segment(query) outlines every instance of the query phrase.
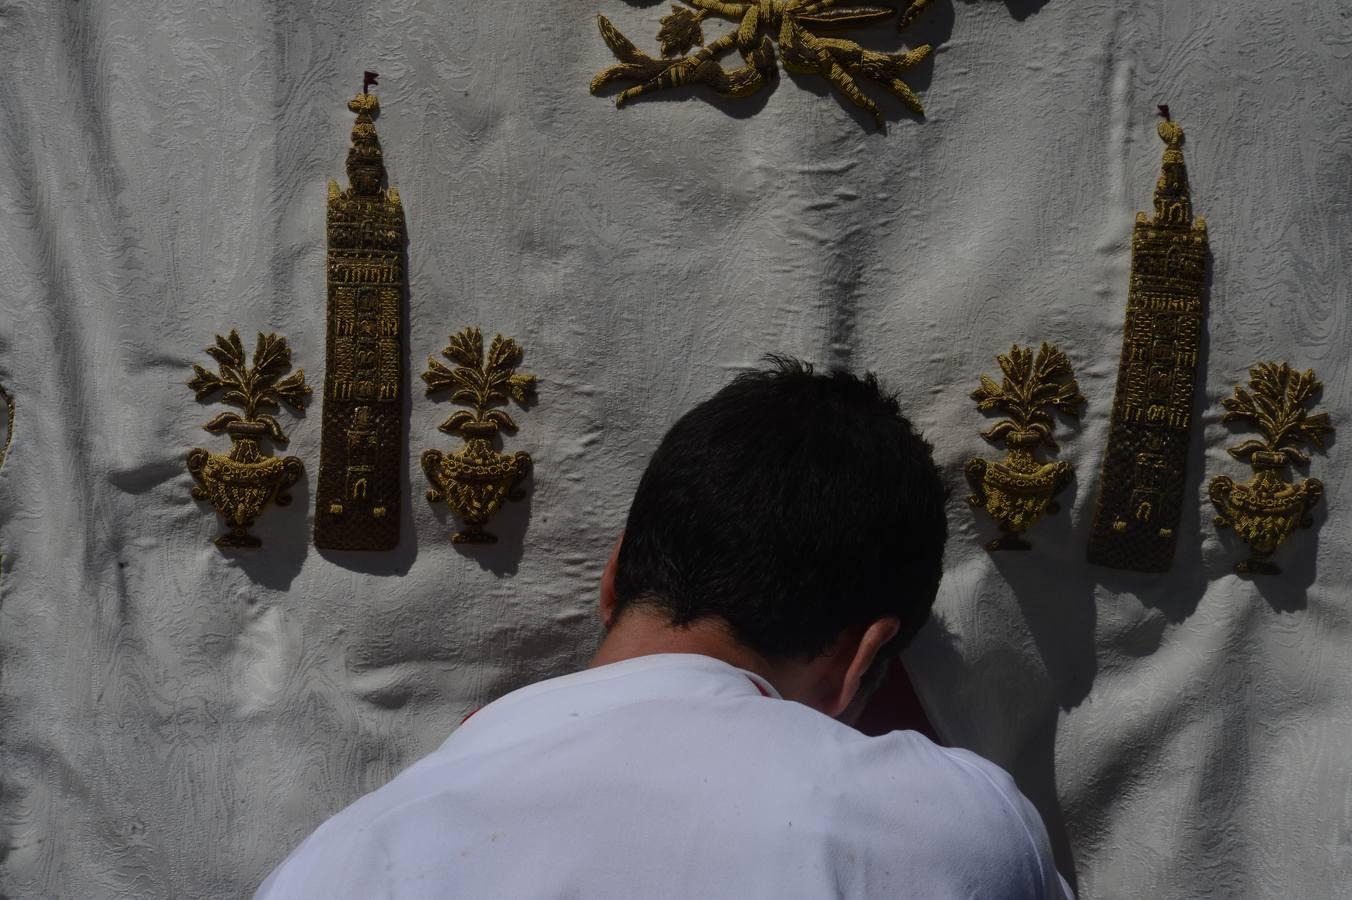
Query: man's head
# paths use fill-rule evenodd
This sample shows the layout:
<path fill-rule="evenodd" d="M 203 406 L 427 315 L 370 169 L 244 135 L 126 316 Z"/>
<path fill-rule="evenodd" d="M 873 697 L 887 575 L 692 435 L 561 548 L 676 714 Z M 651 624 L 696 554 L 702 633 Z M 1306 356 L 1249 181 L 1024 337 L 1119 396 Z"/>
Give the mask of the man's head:
<path fill-rule="evenodd" d="M 882 647 L 900 649 L 927 620 L 936 594 L 946 533 L 945 493 L 928 446 L 872 377 L 859 378 L 840 371 L 821 376 L 799 362 L 774 358 L 767 369 L 745 374 L 682 417 L 663 439 L 641 479 L 603 596 L 603 613 L 611 625 L 635 610 L 676 629 L 715 626 L 772 667 L 849 682 L 851 666 L 867 668 Z M 817 705 L 837 713 L 837 698 Z M 823 697 L 839 686 L 819 686 Z M 862 670 L 853 674 L 855 693 Z"/>

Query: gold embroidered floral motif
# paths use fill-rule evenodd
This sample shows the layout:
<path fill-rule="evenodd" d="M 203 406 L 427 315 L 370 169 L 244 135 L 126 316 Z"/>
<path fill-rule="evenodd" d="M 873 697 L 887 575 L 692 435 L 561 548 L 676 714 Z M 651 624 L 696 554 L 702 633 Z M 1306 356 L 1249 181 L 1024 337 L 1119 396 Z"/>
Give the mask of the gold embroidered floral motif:
<path fill-rule="evenodd" d="M 258 334 L 251 367 L 247 362 L 245 350 L 236 331 L 232 330 L 228 338 L 217 336 L 215 344 L 205 350 L 219 365 L 219 373 L 194 364 L 194 377 L 188 384 L 201 402 L 220 392 L 220 402 L 243 408 L 243 415 L 230 411 L 220 413 L 203 426 L 208 432 L 229 434 L 233 445 L 227 455 L 219 455 L 202 448 L 193 448 L 187 455 L 188 469 L 198 483 L 191 489 L 194 497 L 209 500 L 231 528 L 214 541 L 220 547 L 258 547 L 261 542 L 247 530 L 270 501 L 282 507 L 291 501 L 287 489 L 298 481 L 304 471 L 302 461 L 294 456 L 279 458 L 264 455 L 259 444 L 264 435 L 283 446 L 289 439 L 274 416 L 260 410 L 280 410 L 283 403 L 298 411 L 303 409 L 312 389 L 305 383 L 303 368 L 286 375 L 291 366 L 291 351 L 285 339 L 275 334 Z"/>
<path fill-rule="evenodd" d="M 603 15 L 596 16 L 602 37 L 620 62 L 596 74 L 589 89 L 595 94 L 616 80 L 635 83 L 616 95 L 617 107 L 650 92 L 692 84 L 704 84 L 724 96 L 743 97 L 755 94 L 777 75 L 775 44 L 769 35 L 777 35 L 779 51 L 785 70 L 820 76 L 832 83 L 848 100 L 871 114 L 880 128 L 885 123 L 881 110 L 860 88 L 857 79 L 871 79 L 895 95 L 918 115 L 924 112 L 920 99 L 900 76 L 929 56 L 932 49 L 928 43 L 903 53 L 884 53 L 866 49 L 854 41 L 821 36 L 817 31 L 865 26 L 894 16 L 896 7 L 877 5 L 847 5 L 845 0 L 687 0 L 685 5 L 672 4 L 672 12 L 662 18 L 657 36 L 662 57 L 653 57 L 639 50 Z M 701 24 L 710 15 L 737 22 L 736 28 L 706 44 Z M 898 18 L 898 30 L 906 27 L 931 0 L 916 0 Z M 744 65 L 730 70 L 719 64 L 719 58 L 735 50 L 741 57 Z"/>
<path fill-rule="evenodd" d="M 401 478 L 404 450 L 400 392 L 403 375 L 402 303 L 405 290 L 403 251 L 407 234 L 399 192 L 386 185 L 386 171 L 374 119 L 380 108 L 375 95 L 362 91 L 347 104 L 356 117 L 346 163 L 349 186 L 341 191 L 335 181 L 329 181 L 327 215 L 327 273 L 328 313 L 321 460 L 316 491 L 315 546 L 327 549 L 358 550 L 388 550 L 398 545 Z"/>
<path fill-rule="evenodd" d="M 445 433 L 461 436 L 467 443 L 453 454 L 431 448 L 422 452 L 422 468 L 433 487 L 426 492 L 429 502 L 446 501 L 452 510 L 466 522 L 467 527 L 450 538 L 457 543 L 496 543 L 497 537 L 483 530 L 484 523 L 508 499 L 520 499 L 522 494 L 517 488 L 531 467 L 531 457 L 523 451 L 503 455 L 493 447 L 493 438 L 501 432 L 514 433 L 518 427 L 505 409 L 493 408 L 511 399 L 524 404 L 535 388 L 535 376 L 515 373 L 524 352 L 514 340 L 496 335 L 485 357 L 481 332 L 478 328 L 467 328 L 452 336 L 442 355 L 459 365 L 452 369 L 429 357 L 427 371 L 422 374 L 429 395 L 440 390 L 451 390 L 451 401 L 472 407 L 474 412 L 462 410 L 453 414 L 438 427 Z"/>
<path fill-rule="evenodd" d="M 1031 546 L 1020 536 L 1045 515 L 1059 510 L 1052 498 L 1067 486 L 1074 474 L 1068 461 L 1039 462 L 1033 452 L 1040 446 L 1055 449 L 1053 409 L 1076 419 L 1084 402 L 1066 355 L 1054 345 L 1043 342 L 1035 357 L 1032 349 L 1014 345 L 1009 354 L 996 356 L 1004 377 L 1000 385 L 983 375 L 978 389 L 971 394 L 981 411 L 1002 410 L 1007 416 L 981 435 L 991 442 L 1004 441 L 1008 456 L 999 462 L 973 457 L 966 465 L 965 474 L 973 492 L 968 501 L 973 507 L 985 508 L 1001 528 L 1002 535 L 987 545 L 988 550 L 1027 550 Z"/>
<path fill-rule="evenodd" d="M 1167 570 L 1172 562 L 1183 499 L 1193 398 L 1204 317 L 1203 300 L 1208 243 L 1206 221 L 1201 217 L 1193 218 L 1188 181 L 1182 150 L 1183 131 L 1161 106 L 1165 118 L 1157 130 L 1166 146 L 1154 195 L 1154 218 L 1138 212 L 1133 231 L 1131 275 L 1118 377 L 1095 514 L 1091 528 L 1087 556 L 1091 563 L 1152 573 Z"/>
<path fill-rule="evenodd" d="M 1218 513 L 1214 520 L 1217 527 L 1231 527 L 1250 547 L 1250 559 L 1236 563 L 1235 570 L 1245 574 L 1277 574 L 1282 570 L 1268 558 L 1298 527 L 1309 528 L 1312 524 L 1309 513 L 1323 494 L 1323 483 L 1313 477 L 1294 484 L 1280 477 L 1285 466 L 1308 467 L 1311 457 L 1299 448 L 1304 443 L 1323 449 L 1325 436 L 1334 432 L 1327 413 L 1311 414 L 1306 410 L 1322 387 L 1312 370 L 1297 372 L 1287 363 L 1261 362 L 1249 370 L 1251 392 L 1237 385 L 1232 396 L 1221 400 L 1225 410 L 1221 421 L 1249 420 L 1267 440 L 1250 439 L 1228 449 L 1231 456 L 1249 462 L 1255 473 L 1248 483 L 1237 483 L 1227 475 L 1216 476 L 1209 484 L 1209 496 Z"/>

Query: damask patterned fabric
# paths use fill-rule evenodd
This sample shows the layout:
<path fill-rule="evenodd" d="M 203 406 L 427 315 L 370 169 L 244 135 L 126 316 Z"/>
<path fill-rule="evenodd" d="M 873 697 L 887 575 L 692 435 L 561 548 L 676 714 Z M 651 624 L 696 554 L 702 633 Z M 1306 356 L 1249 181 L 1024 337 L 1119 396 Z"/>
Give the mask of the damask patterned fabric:
<path fill-rule="evenodd" d="M 470 710 L 525 683 L 579 667 L 596 643 L 595 585 L 647 456 L 675 417 L 771 350 L 875 371 L 900 391 L 953 484 L 952 537 L 936 616 L 906 660 L 942 735 L 1006 767 L 1046 819 L 1061 867 L 1083 896 L 1327 896 L 1352 875 L 1351 479 L 1341 443 L 1313 458 L 1326 503 L 1278 555 L 1286 575 L 1246 581 L 1230 569 L 1245 549 L 1211 527 L 1203 478 L 1221 472 L 1247 477 L 1217 403 L 1259 358 L 1317 370 L 1335 426 L 1352 410 L 1347 349 L 1352 338 L 1352 22 L 1343 3 L 938 0 L 884 49 L 934 43 L 932 58 L 906 73 L 928 118 L 871 89 L 889 123 L 885 133 L 819 78 L 788 73 L 745 101 L 684 87 L 618 109 L 586 87 L 615 58 L 596 30 L 598 10 L 651 54 L 664 4 L 595 0 L 592 4 L 380 2 L 110 3 L 10 0 L 0 3 L 0 212 L 0 382 L 14 398 L 14 443 L 0 476 L 0 817 L 5 829 L 0 893 L 15 897 L 233 897 L 245 894 L 317 823 L 438 745 Z M 517 338 L 540 386 L 510 445 L 535 459 L 527 498 L 495 516 L 496 547 L 454 548 L 445 507 L 428 505 L 417 453 L 455 443 L 435 430 L 447 411 L 412 381 L 399 548 L 379 555 L 314 549 L 311 538 L 321 419 L 317 405 L 289 421 L 287 449 L 307 465 L 291 504 L 259 519 L 260 551 L 225 554 L 212 544 L 220 519 L 190 494 L 189 447 L 225 448 L 185 383 L 216 333 L 280 333 L 312 380 L 324 370 L 326 181 L 341 178 L 353 117 L 345 107 L 367 69 L 380 72 L 380 144 L 408 217 L 408 374 L 467 324 Z M 1184 125 L 1194 210 L 1208 219 L 1212 269 L 1192 448 L 1175 564 L 1164 576 L 1090 567 L 1084 555 L 1118 363 L 1134 212 L 1149 209 L 1160 157 L 1156 103 Z M 966 508 L 961 469 L 989 423 L 967 396 L 997 353 L 1047 340 L 1067 351 L 1086 401 L 1083 425 L 1057 428 L 1076 479 L 1023 553 L 988 554 L 993 525 Z"/>

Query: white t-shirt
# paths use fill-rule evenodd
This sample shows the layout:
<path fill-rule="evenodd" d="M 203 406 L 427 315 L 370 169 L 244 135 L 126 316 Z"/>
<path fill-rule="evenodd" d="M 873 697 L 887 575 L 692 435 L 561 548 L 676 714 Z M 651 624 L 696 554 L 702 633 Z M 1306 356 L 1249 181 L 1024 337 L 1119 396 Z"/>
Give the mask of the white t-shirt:
<path fill-rule="evenodd" d="M 913 731 L 870 738 L 799 703 L 782 700 L 763 679 L 708 656 L 669 654 L 636 658 L 531 685 L 487 705 L 466 721 L 439 749 L 321 825 L 261 886 L 255 900 L 419 898 L 630 900 L 822 900 L 826 898 L 894 898 L 1010 900 L 1069 896 L 1053 864 L 1044 825 L 1002 769 L 966 751 L 941 748 Z"/>

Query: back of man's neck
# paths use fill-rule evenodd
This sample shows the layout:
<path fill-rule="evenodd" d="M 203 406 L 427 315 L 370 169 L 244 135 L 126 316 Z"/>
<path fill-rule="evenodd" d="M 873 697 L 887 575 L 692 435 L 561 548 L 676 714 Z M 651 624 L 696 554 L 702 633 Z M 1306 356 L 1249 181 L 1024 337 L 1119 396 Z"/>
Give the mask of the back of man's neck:
<path fill-rule="evenodd" d="M 714 658 L 759 675 L 774 684 L 774 668 L 756 652 L 737 642 L 725 624 L 713 619 L 700 620 L 685 626 L 674 626 L 659 612 L 638 608 L 631 608 L 622 613 L 610 629 L 588 667 L 593 668 L 643 656 L 674 653 L 697 654 Z"/>

